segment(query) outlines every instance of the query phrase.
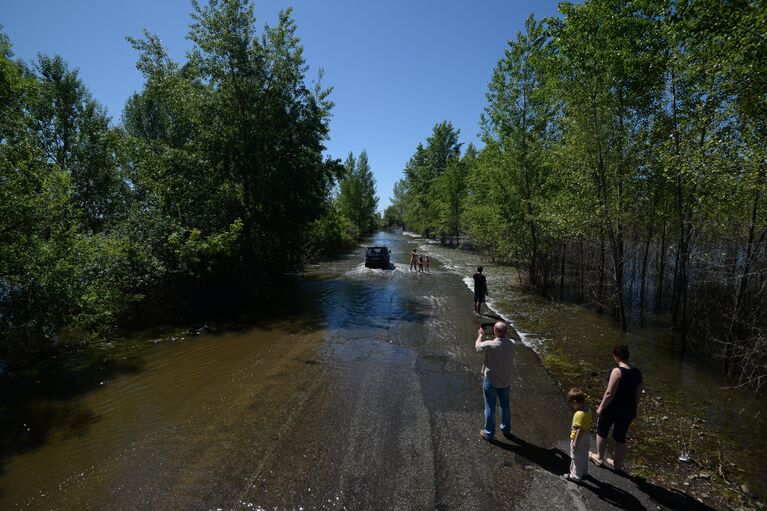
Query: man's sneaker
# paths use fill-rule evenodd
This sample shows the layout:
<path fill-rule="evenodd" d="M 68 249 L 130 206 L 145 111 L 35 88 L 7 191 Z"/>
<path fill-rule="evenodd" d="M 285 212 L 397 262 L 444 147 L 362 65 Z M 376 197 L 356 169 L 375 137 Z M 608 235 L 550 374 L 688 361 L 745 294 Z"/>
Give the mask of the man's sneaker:
<path fill-rule="evenodd" d="M 493 442 L 493 438 L 488 435 L 487 434 L 484 430 L 483 428 L 479 433 L 480 437 L 489 442 Z"/>
<path fill-rule="evenodd" d="M 581 478 L 577 478 L 572 476 L 570 473 L 567 473 L 562 476 L 565 480 L 577 483 L 579 483 L 583 480 Z"/>

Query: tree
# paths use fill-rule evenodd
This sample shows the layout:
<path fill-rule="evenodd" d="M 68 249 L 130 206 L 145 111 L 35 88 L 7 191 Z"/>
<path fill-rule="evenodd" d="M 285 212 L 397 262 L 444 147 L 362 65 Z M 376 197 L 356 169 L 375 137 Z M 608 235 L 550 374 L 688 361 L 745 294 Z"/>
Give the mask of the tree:
<path fill-rule="evenodd" d="M 119 130 L 110 128 L 109 119 L 103 107 L 93 99 L 79 77 L 76 69 L 70 70 L 60 56 L 49 57 L 40 54 L 35 66 L 39 87 L 39 97 L 32 107 L 33 125 L 43 152 L 49 161 L 70 176 L 74 203 L 82 214 L 83 228 L 91 232 L 98 232 L 105 227 L 107 219 L 114 218 L 124 207 L 125 196 L 124 179 L 121 173 L 118 151 L 121 139 Z"/>
<path fill-rule="evenodd" d="M 466 191 L 466 180 L 469 167 L 476 157 L 476 150 L 473 145 L 469 145 L 465 157 L 460 159 L 456 157 L 450 159 L 445 170 L 435 181 L 434 186 L 435 208 L 437 212 L 437 228 L 444 243 L 445 237 L 453 237 L 457 245 L 459 241 L 464 198 Z"/>
<path fill-rule="evenodd" d="M 375 194 L 375 180 L 369 165 L 367 153 L 364 149 L 357 158 L 350 152 L 344 165 L 345 173 L 339 182 L 338 206 L 341 213 L 352 222 L 360 236 L 371 232 L 377 227 L 378 221 L 377 209 L 379 200 Z"/>
<path fill-rule="evenodd" d="M 214 0 L 202 7 L 195 1 L 189 37 L 195 46 L 190 55 L 190 79 L 204 84 L 198 142 L 214 171 L 241 193 L 241 205 L 236 215 L 243 220 L 243 256 L 257 264 L 257 268 L 273 268 L 297 262 L 306 226 L 322 213 L 324 201 L 332 184 L 334 165 L 322 155 L 329 130 L 329 114 L 332 103 L 327 100 L 330 91 L 306 83 L 305 75 L 307 68 L 290 9 L 281 11 L 276 26 L 266 26 L 262 35 L 257 37 L 253 7 L 248 0 Z"/>
<path fill-rule="evenodd" d="M 116 215 L 115 198 L 121 188 L 111 160 L 107 163 L 98 155 L 85 154 L 109 146 L 112 133 L 104 128 L 87 91 L 59 58 L 40 57 L 39 73 L 12 59 L 10 41 L 0 33 L 0 82 L 8 93 L 0 103 L 0 254 L 0 356 L 29 352 L 48 348 L 63 330 L 77 325 L 95 332 L 106 323 L 110 324 L 130 299 L 119 286 L 113 285 L 125 259 L 118 240 L 106 234 L 93 235 L 93 230 L 110 223 L 109 215 Z"/>
<path fill-rule="evenodd" d="M 214 0 L 202 6 L 195 2 L 189 38 L 195 45 L 183 67 L 168 57 L 158 38 L 146 33 L 143 39 L 128 39 L 139 52 L 138 67 L 147 80 L 142 91 L 129 100 L 123 117 L 133 150 L 130 178 L 136 200 L 128 230 L 133 239 L 166 239 L 168 244 L 152 244 L 152 255 L 168 273 L 168 278 L 160 277 L 150 293 L 166 294 L 207 295 L 213 289 L 238 289 L 247 295 L 265 285 L 271 276 L 301 264 L 309 237 L 317 231 L 315 221 L 328 213 L 330 191 L 339 172 L 338 162 L 322 155 L 329 128 L 330 94 L 319 83 L 307 84 L 305 61 L 290 10 L 281 12 L 276 26 L 268 26 L 258 35 L 253 7 L 247 0 Z"/>
<path fill-rule="evenodd" d="M 415 153 L 407 163 L 404 170 L 408 198 L 406 202 L 405 222 L 428 237 L 437 227 L 437 213 L 440 202 L 438 196 L 437 186 L 438 179 L 446 170 L 452 161 L 460 157 L 461 145 L 458 141 L 461 130 L 455 130 L 450 122 L 445 121 L 434 126 L 431 136 L 426 139 L 426 146 L 419 144 Z"/>
<path fill-rule="evenodd" d="M 525 23 L 526 30 L 517 34 L 517 39 L 511 42 L 494 70 L 487 95 L 488 103 L 481 120 L 483 139 L 500 160 L 500 174 L 487 182 L 487 186 L 498 188 L 499 205 L 505 229 L 512 233 L 513 254 L 508 254 L 506 259 L 513 258 L 518 254 L 527 262 L 530 285 L 541 292 L 546 287 L 539 274 L 539 267 L 546 242 L 542 216 L 547 198 L 544 192 L 544 185 L 548 177 L 549 166 L 543 154 L 552 142 L 551 126 L 554 115 L 554 106 L 545 71 L 553 52 L 543 22 L 537 22 L 531 15 Z"/>
<path fill-rule="evenodd" d="M 607 235 L 612 270 L 614 311 L 623 328 L 627 328 L 624 292 L 627 201 L 632 183 L 632 173 L 638 166 L 639 144 L 641 138 L 634 135 L 645 128 L 653 99 L 662 88 L 661 40 L 657 38 L 657 19 L 650 3 L 609 0 L 596 0 L 579 5 L 562 4 L 563 20 L 551 20 L 552 30 L 557 40 L 560 93 L 565 115 L 564 139 L 572 151 L 581 151 L 595 189 L 601 212 L 600 229 Z"/>

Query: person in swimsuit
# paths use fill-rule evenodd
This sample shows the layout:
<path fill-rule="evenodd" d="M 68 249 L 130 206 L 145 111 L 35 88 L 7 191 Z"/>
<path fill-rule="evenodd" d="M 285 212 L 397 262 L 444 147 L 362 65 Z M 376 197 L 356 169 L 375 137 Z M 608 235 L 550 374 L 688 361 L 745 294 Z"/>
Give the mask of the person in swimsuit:
<path fill-rule="evenodd" d="M 417 256 L 417 250 L 414 248 L 411 253 L 410 264 L 410 271 L 414 270 L 416 266 Z"/>
<path fill-rule="evenodd" d="M 623 471 L 626 449 L 626 434 L 631 423 L 637 414 L 637 410 L 643 387 L 643 378 L 639 369 L 629 364 L 629 348 L 625 345 L 616 345 L 613 350 L 613 357 L 617 365 L 610 373 L 607 388 L 600 404 L 596 411 L 598 417 L 597 428 L 597 454 L 591 453 L 590 458 L 598 466 L 602 466 L 605 462 L 604 454 L 606 449 L 607 440 L 611 427 L 615 446 L 613 468 L 617 471 Z"/>

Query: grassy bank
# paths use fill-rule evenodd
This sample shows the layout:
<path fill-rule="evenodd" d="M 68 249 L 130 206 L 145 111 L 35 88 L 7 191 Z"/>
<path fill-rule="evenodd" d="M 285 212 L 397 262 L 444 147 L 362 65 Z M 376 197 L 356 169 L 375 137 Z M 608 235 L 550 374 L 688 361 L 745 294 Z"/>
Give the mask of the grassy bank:
<path fill-rule="evenodd" d="M 701 417 L 704 411 L 693 402 L 668 396 L 664 390 L 646 379 L 644 395 L 639 408 L 639 414 L 629 433 L 627 471 L 633 476 L 646 479 L 661 486 L 686 493 L 705 503 L 718 508 L 762 509 L 761 496 L 749 485 L 745 469 L 738 465 L 737 453 L 728 448 L 719 437 L 719 432 Z M 567 349 L 563 343 L 556 343 L 541 357 L 545 367 L 559 383 L 564 392 L 574 385 L 588 392 L 591 409 L 596 409 L 605 387 L 606 376 L 612 367 L 605 358 L 595 359 Z M 689 456 L 689 462 L 679 461 L 679 456 L 686 452 Z M 607 450 L 612 451 L 612 439 Z"/>

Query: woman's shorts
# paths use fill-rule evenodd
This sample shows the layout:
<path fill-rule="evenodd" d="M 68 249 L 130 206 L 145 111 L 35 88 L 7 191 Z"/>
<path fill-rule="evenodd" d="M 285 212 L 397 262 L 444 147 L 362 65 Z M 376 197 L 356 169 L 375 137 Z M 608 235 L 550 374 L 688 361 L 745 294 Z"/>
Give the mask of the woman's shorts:
<path fill-rule="evenodd" d="M 485 302 L 485 297 L 484 293 L 480 293 L 476 292 L 474 294 L 474 301 L 477 302 Z"/>
<path fill-rule="evenodd" d="M 626 436 L 629 426 L 635 417 L 635 415 L 618 414 L 609 412 L 600 416 L 597 423 L 597 433 L 600 437 L 607 438 L 612 427 L 613 431 L 613 439 L 619 443 L 626 443 Z"/>

